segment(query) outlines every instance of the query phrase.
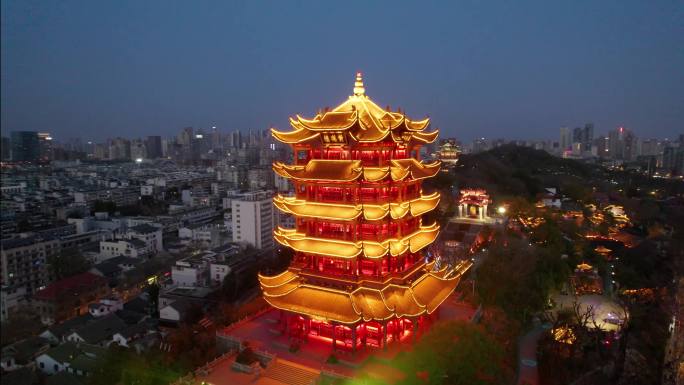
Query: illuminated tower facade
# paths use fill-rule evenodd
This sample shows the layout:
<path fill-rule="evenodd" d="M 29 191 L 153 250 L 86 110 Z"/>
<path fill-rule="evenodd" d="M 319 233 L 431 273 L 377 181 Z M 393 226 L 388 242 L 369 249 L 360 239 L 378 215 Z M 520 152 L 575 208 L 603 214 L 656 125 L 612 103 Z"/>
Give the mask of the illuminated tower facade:
<path fill-rule="evenodd" d="M 440 169 L 440 162 L 422 163 L 419 156 L 421 146 L 436 141 L 438 131 L 426 132 L 430 119 L 414 121 L 403 114 L 379 107 L 366 94 L 361 74 L 357 74 L 353 95 L 337 107 L 320 112 L 312 120 L 297 116 L 289 120 L 293 130 L 288 132 L 271 131 L 276 139 L 293 147 L 295 164 L 274 163 L 274 171 L 294 184 L 294 196 L 275 196 L 275 207 L 296 217 L 294 229 L 277 228 L 273 235 L 277 242 L 294 250 L 294 258 L 288 270 L 276 276 L 259 276 L 264 298 L 274 307 L 281 310 L 280 327 L 286 335 L 303 340 L 317 339 L 331 344 L 332 348 L 353 351 L 366 346 L 379 347 L 414 336 L 429 324 L 439 306 L 453 291 L 470 263 L 466 261 L 457 266 L 440 266 L 440 261 L 424 256 L 424 249 L 435 240 L 439 231 L 439 225 L 423 223 L 421 216 L 439 205 L 439 193 L 425 194 L 421 187 L 423 179 L 434 176 Z"/>

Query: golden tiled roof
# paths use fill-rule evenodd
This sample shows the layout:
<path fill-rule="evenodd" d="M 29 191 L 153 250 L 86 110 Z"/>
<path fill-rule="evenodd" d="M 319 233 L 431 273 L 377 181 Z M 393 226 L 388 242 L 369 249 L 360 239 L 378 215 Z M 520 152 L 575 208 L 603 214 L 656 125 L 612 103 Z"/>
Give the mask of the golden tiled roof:
<path fill-rule="evenodd" d="M 337 290 L 305 284 L 298 284 L 292 288 L 292 283 L 299 280 L 292 280 L 282 284 L 288 288 L 264 286 L 264 281 L 269 278 L 259 275 L 265 300 L 277 308 L 325 320 L 351 324 L 359 321 L 384 320 L 394 317 L 417 316 L 426 313 L 430 314 L 452 293 L 463 275 L 473 264 L 469 261 L 463 261 L 454 268 L 437 272 L 426 271 L 424 275 L 409 285 L 386 284 L 381 290 L 362 286 L 350 291 Z"/>
<path fill-rule="evenodd" d="M 390 136 L 396 142 L 407 142 L 412 140 L 424 143 L 431 143 L 437 138 L 437 131 L 429 133 L 422 132 L 429 126 L 429 118 L 416 121 L 410 119 L 400 112 L 393 112 L 382 108 L 372 101 L 366 94 L 360 74 L 357 74 L 357 82 L 355 83 L 354 94 L 341 104 L 331 110 L 319 113 L 312 119 L 307 119 L 298 115 L 289 121 L 295 131 L 283 132 L 272 129 L 273 136 L 280 141 L 286 143 L 301 143 L 317 138 L 329 143 L 344 143 L 346 135 L 359 142 L 379 142 Z"/>
<path fill-rule="evenodd" d="M 401 181 L 410 176 L 414 180 L 432 177 L 438 173 L 440 168 L 440 161 L 429 163 L 423 163 L 411 158 L 390 161 L 391 167 L 364 167 L 359 160 L 336 160 L 312 159 L 305 165 L 287 165 L 277 161 L 273 165 L 274 171 L 283 177 L 300 181 L 339 182 L 348 182 L 358 180 L 362 175 L 364 180 L 372 182 L 383 180 L 389 175 L 395 181 Z"/>
<path fill-rule="evenodd" d="M 400 203 L 389 203 L 376 205 L 372 204 L 338 204 L 311 202 L 293 197 L 284 197 L 280 195 L 276 196 L 273 200 L 275 206 L 282 211 L 300 217 L 347 221 L 354 220 L 362 216 L 366 220 L 379 220 L 383 219 L 389 215 L 393 219 L 400 219 L 410 213 L 413 216 L 418 216 L 424 213 L 432 210 L 438 205 L 440 198 L 440 194 L 436 192 L 430 195 L 422 195 L 421 197 L 408 201 Z"/>
<path fill-rule="evenodd" d="M 402 254 L 408 250 L 415 253 L 434 241 L 439 233 L 439 225 L 435 223 L 429 226 L 422 226 L 416 231 L 401 239 L 392 238 L 382 242 L 368 241 L 360 241 L 354 242 L 323 238 L 310 237 L 305 234 L 296 232 L 296 230 L 279 228 L 274 231 L 274 240 L 297 251 L 314 254 L 347 259 L 356 257 L 362 253 L 366 258 L 380 258 L 388 254 L 394 256 Z"/>

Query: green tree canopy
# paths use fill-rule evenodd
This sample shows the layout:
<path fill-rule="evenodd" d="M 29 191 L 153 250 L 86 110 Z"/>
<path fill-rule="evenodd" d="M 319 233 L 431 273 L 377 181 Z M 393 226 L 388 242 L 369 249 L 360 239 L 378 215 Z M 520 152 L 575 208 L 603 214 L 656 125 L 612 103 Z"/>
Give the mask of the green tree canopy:
<path fill-rule="evenodd" d="M 411 352 L 399 359 L 399 365 L 407 374 L 404 382 L 408 384 L 466 384 L 470 385 L 487 384 L 500 384 L 509 382 L 513 375 L 513 371 L 507 358 L 503 346 L 481 326 L 463 321 L 449 321 L 435 324 L 419 341 Z"/>

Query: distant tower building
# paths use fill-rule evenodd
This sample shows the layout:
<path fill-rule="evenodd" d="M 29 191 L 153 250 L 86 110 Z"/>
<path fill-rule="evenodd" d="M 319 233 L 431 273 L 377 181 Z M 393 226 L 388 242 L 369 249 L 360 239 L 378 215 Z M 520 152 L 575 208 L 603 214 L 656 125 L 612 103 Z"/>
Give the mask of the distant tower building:
<path fill-rule="evenodd" d="M 231 135 L 232 139 L 231 142 L 231 146 L 234 148 L 241 148 L 242 138 L 241 132 L 239 130 L 235 130 Z"/>
<path fill-rule="evenodd" d="M 582 135 L 581 140 L 583 149 L 581 150 L 586 151 L 590 151 L 591 149 L 594 137 L 594 127 L 593 123 L 586 123 L 582 131 Z"/>
<path fill-rule="evenodd" d="M 638 155 L 647 156 L 657 156 L 661 154 L 663 150 L 662 149 L 661 142 L 657 139 L 653 138 L 651 139 L 644 139 L 639 141 L 640 145 L 639 148 Z"/>
<path fill-rule="evenodd" d="M 579 127 L 577 127 L 573 129 L 572 138 L 572 144 L 579 143 L 581 144 L 583 141 L 583 128 Z"/>
<path fill-rule="evenodd" d="M 11 159 L 14 161 L 26 161 L 30 162 L 39 160 L 40 152 L 38 133 L 34 131 L 13 131 L 11 134 Z"/>
<path fill-rule="evenodd" d="M 11 143 L 10 138 L 3 136 L 2 137 L 1 148 L 0 152 L 1 158 L 2 161 L 6 161 L 11 159 L 10 155 L 11 151 Z"/>
<path fill-rule="evenodd" d="M 194 138 L 194 131 L 192 127 L 186 127 L 178 134 L 177 143 L 185 147 L 189 147 L 191 145 L 192 141 Z"/>
<path fill-rule="evenodd" d="M 595 155 L 601 158 L 607 158 L 611 157 L 611 155 L 609 149 L 609 138 L 604 136 L 603 136 L 596 138 L 594 142 L 594 146 L 596 147 L 596 153 Z"/>
<path fill-rule="evenodd" d="M 663 152 L 663 168 L 674 175 L 684 175 L 684 147 L 674 147 L 670 146 L 665 148 Z"/>
<path fill-rule="evenodd" d="M 623 127 L 619 127 L 609 132 L 609 150 L 612 159 L 630 161 L 634 159 L 636 154 L 636 138 L 630 130 Z"/>
<path fill-rule="evenodd" d="M 100 160 L 109 159 L 109 146 L 103 143 L 99 143 L 95 145 L 94 152 L 94 158 Z"/>
<path fill-rule="evenodd" d="M 53 146 L 53 139 L 50 133 L 44 132 L 38 132 L 39 152 L 39 159 L 42 161 L 49 161 L 54 159 Z"/>
<path fill-rule="evenodd" d="M 145 143 L 140 139 L 136 139 L 131 142 L 130 153 L 130 160 L 144 159 L 148 159 Z"/>
<path fill-rule="evenodd" d="M 127 160 L 131 159 L 131 143 L 127 139 L 121 138 L 115 138 L 110 142 L 109 149 L 109 160 Z"/>
<path fill-rule="evenodd" d="M 566 151 L 571 149 L 572 145 L 572 139 L 570 129 L 567 127 L 561 127 L 560 130 L 560 142 L 559 140 L 561 154 Z"/>
<path fill-rule="evenodd" d="M 162 144 L 162 140 L 160 136 L 148 136 L 146 139 L 145 144 L 147 156 L 150 159 L 155 159 L 163 157 Z"/>

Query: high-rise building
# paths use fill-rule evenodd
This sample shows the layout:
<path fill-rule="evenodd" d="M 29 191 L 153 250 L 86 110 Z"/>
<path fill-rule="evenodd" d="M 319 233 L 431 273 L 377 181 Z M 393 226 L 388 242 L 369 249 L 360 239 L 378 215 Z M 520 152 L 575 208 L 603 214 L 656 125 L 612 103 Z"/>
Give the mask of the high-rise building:
<path fill-rule="evenodd" d="M 44 161 L 49 161 L 54 159 L 53 144 L 53 139 L 50 133 L 44 132 L 38 132 L 39 152 L 39 160 Z"/>
<path fill-rule="evenodd" d="M 2 139 L 0 152 L 1 160 L 4 161 L 11 160 L 11 143 L 10 138 L 3 136 L 1 137 L 1 141 Z"/>
<path fill-rule="evenodd" d="M 639 141 L 639 146 L 637 153 L 638 155 L 647 156 L 657 156 L 661 154 L 663 150 L 661 145 L 661 141 L 657 139 L 653 138 L 651 139 L 644 139 Z"/>
<path fill-rule="evenodd" d="M 37 161 L 40 156 L 40 149 L 38 133 L 34 131 L 13 131 L 11 134 L 11 159 L 14 161 L 30 162 Z"/>
<path fill-rule="evenodd" d="M 627 161 L 635 160 L 636 154 L 636 138 L 630 130 L 623 127 L 619 127 L 609 132 L 609 152 L 612 159 Z"/>
<path fill-rule="evenodd" d="M 135 139 L 131 141 L 130 150 L 131 154 L 130 155 L 130 160 L 146 159 L 148 158 L 145 143 L 140 139 Z"/>
<path fill-rule="evenodd" d="M 422 215 L 436 208 L 440 198 L 439 193 L 423 194 L 422 180 L 437 175 L 441 162 L 423 163 L 417 159 L 421 146 L 436 140 L 438 131 L 426 132 L 430 119 L 414 121 L 403 114 L 384 110 L 366 96 L 361 74 L 357 74 L 353 95 L 344 103 L 311 119 L 298 118 L 290 120 L 294 130 L 289 132 L 272 131 L 275 138 L 292 146 L 295 164 L 274 163 L 274 171 L 294 183 L 295 197 L 276 196 L 273 201 L 278 209 L 295 217 L 295 228 L 277 228 L 273 236 L 282 246 L 294 249 L 295 255 L 289 270 L 274 276 L 259 276 L 264 298 L 274 307 L 283 311 L 279 328 L 288 336 L 300 340 L 326 341 L 335 350 L 355 351 L 369 346 L 383 347 L 392 342 L 409 340 L 425 329 L 437 315 L 437 309 L 456 287 L 462 275 L 472 265 L 469 260 L 452 266 L 424 251 L 438 236 L 439 224 L 423 224 Z"/>
<path fill-rule="evenodd" d="M 185 127 L 178 136 L 177 141 L 178 144 L 189 147 L 191 145 L 192 141 L 194 138 L 194 131 L 192 127 Z"/>
<path fill-rule="evenodd" d="M 99 143 L 94 145 L 93 157 L 96 159 L 100 160 L 109 159 L 109 147 L 107 144 L 103 143 Z"/>
<path fill-rule="evenodd" d="M 596 149 L 596 153 L 593 155 L 603 158 L 610 158 L 611 154 L 610 155 L 609 137 L 604 136 L 600 136 L 594 140 L 594 146 Z"/>
<path fill-rule="evenodd" d="M 573 129 L 572 138 L 572 144 L 579 143 L 581 144 L 583 141 L 583 128 L 581 127 L 577 127 Z"/>
<path fill-rule="evenodd" d="M 669 146 L 664 149 L 663 154 L 663 169 L 675 175 L 684 175 L 684 147 L 679 147 Z"/>
<path fill-rule="evenodd" d="M 577 127 L 573 129 L 572 136 L 572 142 L 570 146 L 575 153 L 582 153 L 591 151 L 592 145 L 593 144 L 594 128 L 593 123 L 587 123 L 582 127 Z M 561 136 L 563 135 L 563 131 L 561 131 Z"/>
<path fill-rule="evenodd" d="M 148 159 L 155 159 L 163 157 L 162 144 L 162 140 L 160 136 L 149 136 L 146 138 L 145 145 Z"/>
<path fill-rule="evenodd" d="M 572 137 L 570 129 L 567 127 L 561 127 L 560 130 L 560 142 L 559 140 L 561 154 L 562 153 L 571 149 L 572 147 Z"/>
<path fill-rule="evenodd" d="M 586 123 L 582 130 L 582 134 L 581 138 L 582 148 L 583 151 L 590 151 L 591 149 L 594 138 L 594 127 L 593 123 Z"/>
<path fill-rule="evenodd" d="M 272 193 L 263 191 L 245 194 L 240 198 L 231 200 L 233 242 L 245 242 L 250 244 L 258 249 L 269 249 L 273 248 L 273 205 L 271 199 Z"/>
<path fill-rule="evenodd" d="M 122 138 L 116 138 L 111 140 L 109 147 L 109 160 L 131 160 L 131 144 L 129 140 Z"/>

